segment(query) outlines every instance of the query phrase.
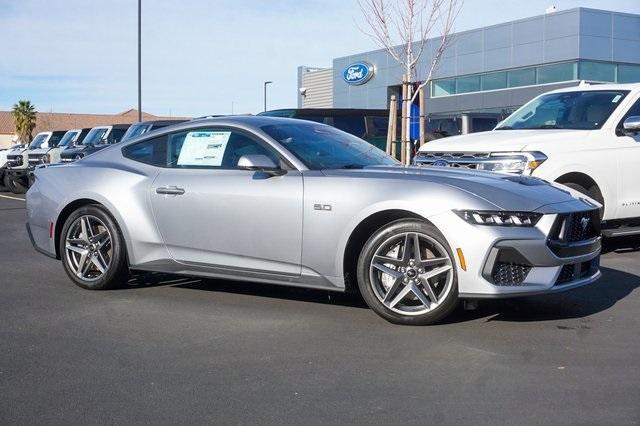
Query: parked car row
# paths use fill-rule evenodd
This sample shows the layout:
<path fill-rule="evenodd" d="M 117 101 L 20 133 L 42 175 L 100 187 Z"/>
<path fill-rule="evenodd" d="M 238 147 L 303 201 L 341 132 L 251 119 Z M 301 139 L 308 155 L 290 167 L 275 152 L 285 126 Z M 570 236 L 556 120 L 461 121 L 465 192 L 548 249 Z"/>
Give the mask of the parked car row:
<path fill-rule="evenodd" d="M 111 145 L 137 137 L 152 130 L 181 122 L 185 120 L 157 120 L 128 124 L 118 124 L 63 131 L 48 131 L 38 133 L 29 144 L 19 144 L 8 149 L 0 151 L 0 189 L 10 191 L 14 193 L 25 193 L 33 182 L 33 170 L 41 164 L 70 163 Z"/>

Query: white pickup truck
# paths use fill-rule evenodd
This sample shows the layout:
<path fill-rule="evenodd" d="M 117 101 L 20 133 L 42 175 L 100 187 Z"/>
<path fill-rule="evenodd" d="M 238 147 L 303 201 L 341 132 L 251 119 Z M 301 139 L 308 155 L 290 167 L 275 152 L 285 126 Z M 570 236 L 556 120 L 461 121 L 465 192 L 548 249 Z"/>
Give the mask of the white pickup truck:
<path fill-rule="evenodd" d="M 603 234 L 609 237 L 640 234 L 640 84 L 617 84 L 583 85 L 557 90 L 540 95 L 516 111 L 491 131 L 441 139 L 423 145 L 414 159 L 414 165 L 444 166 L 536 176 L 545 180 L 560 183 L 585 194 L 603 205 Z"/>

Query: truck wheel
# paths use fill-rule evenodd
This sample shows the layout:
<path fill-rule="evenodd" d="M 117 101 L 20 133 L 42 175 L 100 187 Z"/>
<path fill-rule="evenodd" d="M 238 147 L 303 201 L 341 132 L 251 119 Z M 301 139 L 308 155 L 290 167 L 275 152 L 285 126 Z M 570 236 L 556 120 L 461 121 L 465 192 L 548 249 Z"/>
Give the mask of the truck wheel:
<path fill-rule="evenodd" d="M 120 230 L 114 219 L 99 205 L 88 205 L 79 208 L 70 215 L 66 220 L 61 233 L 59 245 L 59 250 L 65 271 L 71 280 L 77 285 L 83 288 L 93 290 L 104 290 L 120 287 L 127 283 L 129 276 L 129 272 L 124 239 Z"/>
<path fill-rule="evenodd" d="M 594 185 L 589 188 L 586 188 L 579 184 L 570 182 L 568 183 L 562 183 L 562 184 L 583 194 L 599 202 L 603 206 L 600 211 L 600 215 L 602 219 L 605 207 L 603 197 L 601 192 L 597 185 Z"/>
<path fill-rule="evenodd" d="M 423 325 L 432 324 L 443 319 L 456 307 L 458 300 L 457 276 L 455 262 L 450 248 L 442 234 L 433 226 L 422 221 L 405 219 L 393 222 L 376 231 L 366 243 L 358 259 L 357 274 L 359 289 L 365 301 L 376 313 L 392 323 L 408 325 Z"/>
<path fill-rule="evenodd" d="M 6 184 L 4 183 L 4 179 L 6 175 L 4 173 L 0 173 L 0 192 L 6 192 L 11 190 L 6 186 Z"/>
<path fill-rule="evenodd" d="M 22 194 L 26 193 L 28 188 L 16 181 L 9 175 L 7 174 L 4 178 L 4 184 L 12 193 L 17 194 Z"/>

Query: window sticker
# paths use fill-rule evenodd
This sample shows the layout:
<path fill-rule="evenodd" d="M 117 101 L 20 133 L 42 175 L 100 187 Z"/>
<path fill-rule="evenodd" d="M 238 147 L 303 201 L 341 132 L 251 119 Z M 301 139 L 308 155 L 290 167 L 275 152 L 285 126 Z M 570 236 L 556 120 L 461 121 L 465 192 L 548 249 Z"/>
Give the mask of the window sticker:
<path fill-rule="evenodd" d="M 177 164 L 181 166 L 221 166 L 225 150 L 230 137 L 231 131 L 194 131 L 188 133 L 181 148 Z"/>
<path fill-rule="evenodd" d="M 619 94 L 617 95 L 612 99 L 612 103 L 617 103 L 621 98 L 623 96 Z"/>

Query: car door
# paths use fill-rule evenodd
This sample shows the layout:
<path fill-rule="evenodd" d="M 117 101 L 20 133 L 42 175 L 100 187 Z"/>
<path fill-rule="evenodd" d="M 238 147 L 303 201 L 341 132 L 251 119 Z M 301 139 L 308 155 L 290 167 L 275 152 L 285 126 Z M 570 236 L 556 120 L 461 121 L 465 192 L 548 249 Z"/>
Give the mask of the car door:
<path fill-rule="evenodd" d="M 303 183 L 301 173 L 292 169 L 283 175 L 276 176 L 263 172 L 239 169 L 237 165 L 241 156 L 251 154 L 267 155 L 277 163 L 283 161 L 268 143 L 253 135 L 234 128 L 217 128 L 202 128 L 173 133 L 167 136 L 168 167 L 162 169 L 153 183 L 150 196 L 157 225 L 170 254 L 176 261 L 198 267 L 251 272 L 261 274 L 300 275 L 301 265 Z"/>
<path fill-rule="evenodd" d="M 617 131 L 620 147 L 618 156 L 621 167 L 619 168 L 617 217 L 621 218 L 640 217 L 640 150 L 640 134 L 627 134 L 623 129 L 624 120 L 632 116 L 640 116 L 640 98 L 638 98 L 633 105 L 625 114 L 617 126 Z"/>

